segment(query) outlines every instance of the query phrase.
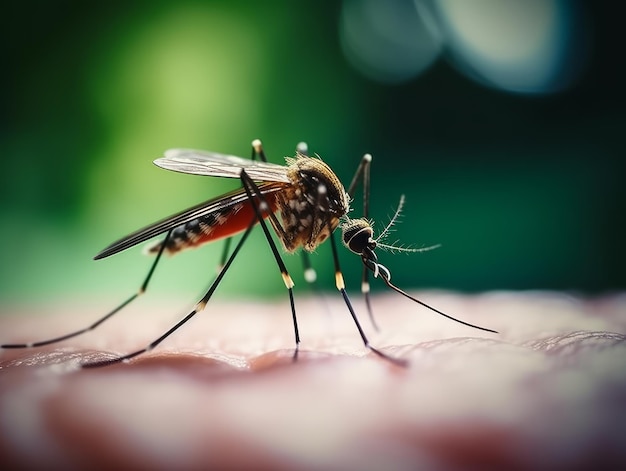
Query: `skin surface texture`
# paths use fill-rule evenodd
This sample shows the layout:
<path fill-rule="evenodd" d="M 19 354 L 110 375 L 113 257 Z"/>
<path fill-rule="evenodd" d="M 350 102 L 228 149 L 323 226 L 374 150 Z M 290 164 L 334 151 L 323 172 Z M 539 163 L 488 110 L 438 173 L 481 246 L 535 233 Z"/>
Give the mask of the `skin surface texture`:
<path fill-rule="evenodd" d="M 499 334 L 482 332 L 451 322 L 394 294 L 374 296 L 373 305 L 381 331 L 372 329 L 359 299 L 354 304 L 372 344 L 388 354 L 409 360 L 408 368 L 400 368 L 366 351 L 338 293 L 296 299 L 302 343 L 298 361 L 293 363 L 293 331 L 287 302 L 213 302 L 200 314 L 154 350 L 127 363 L 81 371 L 77 362 L 102 359 L 142 348 L 185 314 L 185 304 L 147 299 L 86 335 L 38 349 L 5 350 L 0 353 L 0 461 L 2 469 L 268 469 L 343 470 L 626 469 L 626 297 L 618 295 L 589 299 L 554 293 L 488 293 L 470 296 L 444 292 L 418 292 L 416 297 L 463 320 L 495 329 Z M 44 309 L 4 307 L 0 322 L 0 343 L 38 340 L 78 329 L 107 309 L 97 305 L 48 306 Z"/>

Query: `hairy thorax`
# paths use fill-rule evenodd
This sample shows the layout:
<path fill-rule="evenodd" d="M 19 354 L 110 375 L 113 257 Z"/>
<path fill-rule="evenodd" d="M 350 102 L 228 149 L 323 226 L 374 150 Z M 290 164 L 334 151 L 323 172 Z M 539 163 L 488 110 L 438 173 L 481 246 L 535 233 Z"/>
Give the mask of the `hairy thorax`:
<path fill-rule="evenodd" d="M 276 194 L 278 208 L 281 214 L 282 228 L 275 227 L 287 251 L 292 252 L 301 246 L 308 251 L 312 251 L 329 237 L 331 233 L 339 224 L 339 219 L 348 212 L 349 204 L 349 198 L 343 186 L 337 177 L 327 165 L 319 159 L 305 156 L 299 154 L 293 159 L 286 159 L 289 166 L 288 173 L 291 184 L 282 191 Z"/>

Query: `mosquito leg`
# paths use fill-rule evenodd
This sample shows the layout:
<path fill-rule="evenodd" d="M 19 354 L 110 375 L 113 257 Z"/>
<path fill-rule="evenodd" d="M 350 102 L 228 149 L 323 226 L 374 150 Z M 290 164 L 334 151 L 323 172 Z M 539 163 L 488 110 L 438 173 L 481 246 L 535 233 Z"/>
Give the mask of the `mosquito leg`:
<path fill-rule="evenodd" d="M 89 331 L 93 330 L 120 311 L 145 292 L 152 276 L 166 246 L 171 234 L 170 230 L 161 244 L 161 247 L 145 279 L 137 292 L 131 296 L 121 304 L 104 316 L 85 328 L 61 336 L 46 340 L 19 344 L 6 344 L 0 345 L 0 348 L 10 349 L 40 347 L 55 343 L 78 336 Z"/>
<path fill-rule="evenodd" d="M 265 153 L 263 149 L 261 141 L 258 139 L 252 140 L 251 151 L 251 160 L 256 160 L 258 156 L 258 159 L 264 162 L 267 162 L 267 158 Z M 232 237 L 225 238 L 223 249 L 217 269 L 218 274 L 226 262 L 231 245 Z"/>
<path fill-rule="evenodd" d="M 370 170 L 372 158 L 371 154 L 365 154 L 362 159 L 349 186 L 347 193 L 352 196 L 361 178 L 363 186 L 363 212 L 362 217 L 369 218 L 370 179 Z M 370 294 L 369 271 L 363 266 L 361 285 L 361 291 L 364 297 L 367 310 L 370 321 L 375 330 L 379 331 L 378 323 L 376 323 L 371 305 Z"/>
<path fill-rule="evenodd" d="M 259 190 L 256 184 L 249 177 L 243 169 L 240 176 L 245 190 L 251 202 L 269 245 L 280 270 L 285 285 L 288 290 L 293 321 L 296 346 L 294 353 L 293 360 L 296 361 L 299 351 L 300 339 L 294 300 L 293 291 L 294 283 L 289 274 L 271 234 L 263 216 L 264 212 L 268 212 L 269 205 Z M 255 199 L 254 195 L 258 195 L 259 204 Z M 270 213 L 270 218 L 274 213 Z"/>
<path fill-rule="evenodd" d="M 396 365 L 404 367 L 408 365 L 408 361 L 390 356 L 370 345 L 369 341 L 364 332 L 357 317 L 347 293 L 345 289 L 345 285 L 342 273 L 340 267 L 335 239 L 333 233 L 331 233 L 331 244 L 335 268 L 336 287 L 340 292 L 358 330 L 364 344 L 366 348 L 382 358 Z"/>
<path fill-rule="evenodd" d="M 252 141 L 252 151 L 251 160 L 255 160 L 258 157 L 262 162 L 266 162 L 268 161 L 262 145 L 262 143 L 260 139 L 256 139 Z"/>
<path fill-rule="evenodd" d="M 368 218 L 369 216 L 369 203 L 370 181 L 370 169 L 372 158 L 371 154 L 365 154 L 362 159 L 348 188 L 347 193 L 352 196 L 361 177 L 363 178 L 363 217 Z"/>
<path fill-rule="evenodd" d="M 371 305 L 370 292 L 369 275 L 369 271 L 364 267 L 362 272 L 361 291 L 364 297 L 366 307 L 370 321 L 374 329 L 378 332 L 380 329 L 377 323 L 373 314 L 373 310 Z"/>
<path fill-rule="evenodd" d="M 237 255 L 257 221 L 256 216 L 252 221 L 222 268 L 206 293 L 196 305 L 193 310 L 163 334 L 144 348 L 125 355 L 105 360 L 80 364 L 82 368 L 93 368 L 106 366 L 126 361 L 149 351 L 153 349 L 198 313 L 204 309 Z"/>
<path fill-rule="evenodd" d="M 231 245 L 232 237 L 228 237 L 225 241 L 223 246 L 222 255 L 221 253 L 220 261 L 217 268 L 217 272 L 219 273 L 225 265 Z"/>

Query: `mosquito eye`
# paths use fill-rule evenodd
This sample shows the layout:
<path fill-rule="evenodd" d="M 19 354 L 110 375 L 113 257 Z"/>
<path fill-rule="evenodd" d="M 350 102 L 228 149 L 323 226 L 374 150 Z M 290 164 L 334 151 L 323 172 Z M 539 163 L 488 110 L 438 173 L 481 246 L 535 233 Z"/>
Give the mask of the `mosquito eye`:
<path fill-rule="evenodd" d="M 372 240 L 373 230 L 367 221 L 363 219 L 357 219 L 359 220 L 354 220 L 342 227 L 343 233 L 342 237 L 344 245 L 350 249 L 353 252 L 360 255 L 374 241 Z"/>

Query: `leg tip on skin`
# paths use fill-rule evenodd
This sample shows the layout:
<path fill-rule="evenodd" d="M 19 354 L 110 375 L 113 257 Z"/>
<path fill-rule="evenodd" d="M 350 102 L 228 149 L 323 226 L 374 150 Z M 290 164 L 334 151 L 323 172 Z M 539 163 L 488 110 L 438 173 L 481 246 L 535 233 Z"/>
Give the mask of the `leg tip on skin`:
<path fill-rule="evenodd" d="M 367 348 L 374 353 L 380 358 L 394 365 L 402 368 L 406 368 L 409 366 L 410 362 L 406 359 L 394 357 L 386 354 L 379 350 L 367 344 Z"/>

